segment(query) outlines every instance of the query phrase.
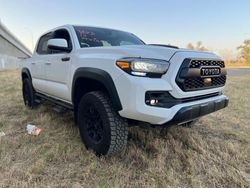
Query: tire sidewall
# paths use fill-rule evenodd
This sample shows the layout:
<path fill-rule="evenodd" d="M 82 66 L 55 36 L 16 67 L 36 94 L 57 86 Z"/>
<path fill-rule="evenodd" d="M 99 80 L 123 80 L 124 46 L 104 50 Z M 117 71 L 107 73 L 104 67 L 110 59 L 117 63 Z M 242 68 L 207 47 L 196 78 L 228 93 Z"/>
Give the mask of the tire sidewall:
<path fill-rule="evenodd" d="M 104 105 L 100 98 L 90 93 L 89 93 L 84 96 L 83 96 L 81 101 L 79 105 L 78 116 L 78 121 L 80 132 L 81 137 L 87 149 L 93 149 L 96 153 L 98 155 L 103 155 L 107 154 L 108 151 L 111 143 L 111 128 L 109 119 L 108 114 Z M 83 115 L 86 108 L 91 103 L 99 114 L 103 124 L 103 137 L 101 141 L 97 144 L 95 143 L 89 138 L 88 133 L 86 130 L 86 126 L 84 123 L 84 119 Z"/>

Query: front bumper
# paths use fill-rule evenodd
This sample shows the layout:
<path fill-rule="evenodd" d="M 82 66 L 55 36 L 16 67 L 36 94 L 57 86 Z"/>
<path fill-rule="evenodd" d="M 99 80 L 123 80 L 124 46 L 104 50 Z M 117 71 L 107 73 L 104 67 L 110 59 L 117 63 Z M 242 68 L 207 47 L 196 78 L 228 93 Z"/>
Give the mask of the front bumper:
<path fill-rule="evenodd" d="M 228 99 L 225 95 L 221 95 L 198 100 L 180 103 L 168 108 L 150 106 L 145 103 L 145 95 L 147 91 L 173 91 L 172 87 L 167 80 L 161 79 L 156 79 L 144 78 L 129 76 L 124 74 L 114 81 L 120 98 L 123 109 L 118 112 L 122 117 L 130 119 L 149 123 L 155 125 L 163 125 L 167 123 L 179 123 L 194 119 L 200 116 L 219 110 L 218 105 L 218 101 L 228 101 Z M 205 104 L 209 104 L 209 110 L 206 110 L 206 114 L 202 112 L 206 109 Z M 216 92 L 221 92 L 223 88 L 216 88 Z M 186 118 L 182 119 L 181 115 L 185 115 Z M 209 103 L 216 103 L 215 107 Z M 195 112 L 198 107 L 200 112 Z M 193 106 L 193 111 L 187 109 L 191 108 Z M 196 116 L 188 114 L 194 114 L 200 114 Z M 209 94 L 208 90 L 206 94 Z M 227 106 L 225 104 L 223 108 Z M 179 119 L 180 117 L 180 121 L 176 121 Z"/>
<path fill-rule="evenodd" d="M 224 108 L 228 106 L 229 99 L 226 97 L 221 99 L 211 101 L 209 102 L 203 103 L 196 105 L 189 106 L 183 107 L 178 111 L 171 121 L 167 122 L 165 125 L 167 126 L 175 124 L 179 124 L 191 121 L 200 117 L 208 114 L 219 110 Z"/>

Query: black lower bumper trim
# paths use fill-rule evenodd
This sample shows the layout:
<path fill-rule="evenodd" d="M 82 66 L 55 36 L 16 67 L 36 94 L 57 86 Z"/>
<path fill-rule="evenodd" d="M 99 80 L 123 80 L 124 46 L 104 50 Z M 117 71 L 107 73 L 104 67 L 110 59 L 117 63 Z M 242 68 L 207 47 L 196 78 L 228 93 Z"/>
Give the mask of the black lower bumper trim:
<path fill-rule="evenodd" d="M 200 117 L 208 114 L 219 110 L 224 108 L 228 106 L 229 99 L 226 96 L 225 98 L 212 101 L 204 103 L 198 105 L 194 105 L 181 108 L 173 118 L 172 120 L 162 125 L 165 126 L 169 126 L 186 122 L 191 121 Z"/>

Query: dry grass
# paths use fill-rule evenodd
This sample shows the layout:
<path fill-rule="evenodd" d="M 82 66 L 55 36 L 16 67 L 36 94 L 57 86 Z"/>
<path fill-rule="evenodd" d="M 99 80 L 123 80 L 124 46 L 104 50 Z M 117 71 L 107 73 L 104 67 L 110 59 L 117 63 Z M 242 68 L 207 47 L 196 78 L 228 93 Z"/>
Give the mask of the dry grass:
<path fill-rule="evenodd" d="M 18 71 L 0 71 L 0 130 L 5 132 L 6 136 L 0 138 L 0 187 L 249 187 L 250 181 L 250 77 L 230 77 L 225 93 L 230 97 L 230 104 L 228 108 L 200 119 L 193 128 L 175 127 L 163 131 L 134 128 L 130 129 L 131 136 L 126 150 L 123 154 L 110 158 L 97 158 L 93 153 L 86 150 L 81 142 L 77 128 L 73 124 L 73 118 L 71 113 L 59 114 L 53 111 L 51 105 L 43 105 L 32 111 L 25 108 L 22 101 L 21 92 L 21 84 Z M 42 128 L 42 133 L 37 138 L 26 134 L 25 127 L 28 122 L 38 125 Z"/>
<path fill-rule="evenodd" d="M 249 62 L 245 62 L 237 61 L 238 62 L 230 61 L 226 61 L 225 64 L 226 64 L 226 68 L 250 68 L 250 63 Z"/>

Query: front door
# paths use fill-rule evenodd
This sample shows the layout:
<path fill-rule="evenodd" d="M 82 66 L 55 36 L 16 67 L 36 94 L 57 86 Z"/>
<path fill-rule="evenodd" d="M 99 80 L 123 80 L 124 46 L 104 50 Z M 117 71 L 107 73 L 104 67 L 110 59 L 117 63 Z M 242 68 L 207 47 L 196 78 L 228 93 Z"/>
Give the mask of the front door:
<path fill-rule="evenodd" d="M 71 57 L 71 53 L 64 52 L 56 50 L 51 50 L 51 53 L 49 57 L 49 60 L 45 65 L 46 80 L 47 84 L 46 93 L 55 98 L 63 100 L 67 102 L 71 102 L 71 94 L 70 89 L 68 86 L 70 85 L 71 63 L 72 58 Z M 53 37 L 51 38 L 62 38 L 67 40 L 68 44 L 68 45 L 72 50 L 72 45 L 71 38 L 69 32 L 65 29 L 60 29 L 53 32 Z"/>

